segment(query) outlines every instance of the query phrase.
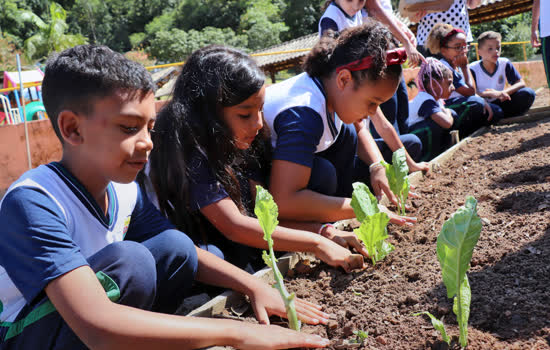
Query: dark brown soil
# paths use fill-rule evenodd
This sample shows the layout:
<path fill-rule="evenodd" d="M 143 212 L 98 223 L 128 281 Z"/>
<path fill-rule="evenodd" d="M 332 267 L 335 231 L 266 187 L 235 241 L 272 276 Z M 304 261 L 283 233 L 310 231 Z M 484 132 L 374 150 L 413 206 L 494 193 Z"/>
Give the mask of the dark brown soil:
<path fill-rule="evenodd" d="M 446 347 L 426 316 L 412 317 L 413 312 L 428 311 L 444 321 L 449 335 L 454 336 L 452 348 L 459 348 L 456 344 L 459 333 L 455 316 L 452 311 L 452 300 L 446 297 L 446 290 L 441 279 L 439 263 L 436 256 L 436 239 L 444 221 L 463 203 L 468 194 L 478 199 L 478 212 L 484 223 L 480 239 L 474 250 L 469 276 L 472 294 L 471 313 L 469 322 L 468 349 L 550 349 L 550 118 L 535 123 L 495 127 L 483 135 L 474 139 L 455 154 L 452 161 L 418 184 L 417 190 L 423 197 L 414 200 L 410 215 L 418 217 L 418 224 L 409 229 L 389 225 L 390 241 L 397 247 L 385 260 L 362 271 L 348 274 L 323 264 L 313 268 L 309 274 L 301 274 L 288 281 L 289 289 L 296 292 L 299 297 L 319 303 L 335 318 L 330 326 L 304 326 L 303 331 L 326 336 L 335 341 L 354 339 L 353 330 L 368 331 L 369 336 L 360 349 L 442 349 Z"/>

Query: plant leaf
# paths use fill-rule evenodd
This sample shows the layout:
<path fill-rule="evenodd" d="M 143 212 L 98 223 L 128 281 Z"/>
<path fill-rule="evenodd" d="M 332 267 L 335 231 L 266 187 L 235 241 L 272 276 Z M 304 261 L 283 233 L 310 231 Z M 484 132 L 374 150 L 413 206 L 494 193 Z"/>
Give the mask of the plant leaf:
<path fill-rule="evenodd" d="M 400 204 L 402 214 L 405 214 L 405 204 L 409 194 L 410 186 L 408 175 L 409 170 L 406 159 L 405 149 L 402 147 L 395 151 L 392 156 L 392 163 L 391 165 L 383 161 L 382 163 L 386 170 L 386 174 L 391 191 L 397 196 Z"/>
<path fill-rule="evenodd" d="M 462 347 L 465 347 L 467 344 L 467 326 L 470 312 L 471 292 L 469 281 L 467 276 L 465 276 L 459 290 L 460 296 L 455 296 L 453 303 L 453 311 L 457 317 L 457 322 L 459 326 L 460 333 L 459 337 L 459 341 Z"/>
<path fill-rule="evenodd" d="M 449 346 L 450 344 L 450 338 L 447 334 L 445 328 L 445 327 L 442 321 L 438 319 L 430 313 L 426 311 L 422 312 L 421 312 L 413 314 L 413 316 L 425 315 L 429 316 L 432 324 L 435 329 L 440 332 L 441 335 L 444 342 L 445 341 Z"/>
<path fill-rule="evenodd" d="M 356 182 L 352 184 L 354 191 L 353 189 L 351 204 L 357 219 L 361 224 L 365 219 L 365 218 L 379 212 L 378 206 L 378 202 L 375 197 L 370 191 L 367 185 L 360 182 Z"/>
<path fill-rule="evenodd" d="M 260 224 L 264 232 L 264 238 L 268 243 L 269 246 L 272 247 L 273 243 L 271 236 L 279 222 L 277 218 L 278 216 L 278 208 L 272 197 L 270 193 L 261 186 L 257 185 L 256 188 L 256 200 L 255 205 L 254 212 L 257 217 Z"/>
<path fill-rule="evenodd" d="M 469 196 L 466 200 L 466 204 L 458 209 L 444 224 L 442 229 L 437 239 L 437 254 L 441 267 L 443 280 L 447 290 L 447 294 L 448 298 L 452 298 L 456 295 L 468 269 L 474 248 L 479 238 L 481 230 L 481 222 L 476 210 L 477 202 L 474 197 Z"/>
<path fill-rule="evenodd" d="M 442 270 L 442 278 L 447 290 L 447 297 L 454 298 L 453 307 L 453 311 L 457 316 L 460 332 L 460 342 L 463 347 L 467 345 L 467 326 L 471 297 L 471 293 L 468 279 L 466 273 L 469 268 L 474 248 L 479 238 L 482 225 L 476 209 L 477 201 L 472 196 L 467 197 L 465 205 L 461 207 L 445 222 L 441 231 L 437 239 L 437 254 Z"/>
<path fill-rule="evenodd" d="M 354 230 L 354 232 L 357 236 L 365 245 L 365 247 L 371 258 L 373 265 L 387 255 L 391 251 L 387 246 L 383 246 L 382 242 L 387 238 L 386 227 L 389 221 L 389 217 L 386 213 L 380 212 L 370 216 L 366 216 L 360 227 Z"/>
<path fill-rule="evenodd" d="M 390 243 L 384 240 L 385 241 L 380 241 L 377 243 L 376 252 L 376 256 L 375 260 L 378 261 L 382 260 L 391 252 L 396 248 Z"/>

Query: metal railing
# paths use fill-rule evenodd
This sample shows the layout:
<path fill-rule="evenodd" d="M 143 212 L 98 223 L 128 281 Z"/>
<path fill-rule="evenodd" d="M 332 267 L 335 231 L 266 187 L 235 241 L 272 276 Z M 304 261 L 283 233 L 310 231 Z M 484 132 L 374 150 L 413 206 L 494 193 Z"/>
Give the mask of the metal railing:
<path fill-rule="evenodd" d="M 251 54 L 252 57 L 268 56 L 300 52 L 306 52 L 311 50 L 311 48 L 306 48 L 304 49 L 300 49 L 280 51 L 260 53 Z M 502 46 L 509 45 L 522 45 L 523 50 L 524 60 L 525 61 L 527 60 L 527 56 L 526 45 L 531 43 L 529 41 L 522 41 L 518 42 L 502 42 L 501 44 Z M 182 61 L 180 62 L 149 66 L 144 67 L 149 70 L 164 68 L 183 65 L 186 62 Z M 10 92 L 19 89 L 19 86 L 13 87 L 0 89 L 0 93 Z M 31 87 L 40 86 L 42 83 L 25 83 L 22 88 L 27 88 Z M 476 56 L 479 61 L 478 45 L 477 43 L 470 44 L 475 47 Z"/>

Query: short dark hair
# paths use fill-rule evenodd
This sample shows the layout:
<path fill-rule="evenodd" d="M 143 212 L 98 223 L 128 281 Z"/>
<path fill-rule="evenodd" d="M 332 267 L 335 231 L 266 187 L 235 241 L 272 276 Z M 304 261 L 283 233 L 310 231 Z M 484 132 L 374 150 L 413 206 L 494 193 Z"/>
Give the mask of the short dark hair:
<path fill-rule="evenodd" d="M 478 47 L 482 47 L 483 44 L 488 40 L 498 40 L 499 42 L 502 41 L 502 37 L 500 33 L 492 31 L 487 31 L 480 34 L 480 36 L 478 38 Z"/>
<path fill-rule="evenodd" d="M 93 112 L 94 105 L 98 98 L 104 98 L 112 95 L 118 91 L 130 93 L 125 97 L 129 100 L 138 97 L 142 99 L 149 93 L 155 90 L 151 76 L 143 66 L 126 58 L 121 54 L 113 51 L 106 46 L 90 45 L 80 45 L 51 56 L 46 63 L 45 75 L 42 84 L 42 94 L 45 107 L 55 132 L 63 144 L 63 140 L 57 125 L 57 119 L 60 112 L 66 109 L 87 115 Z"/>

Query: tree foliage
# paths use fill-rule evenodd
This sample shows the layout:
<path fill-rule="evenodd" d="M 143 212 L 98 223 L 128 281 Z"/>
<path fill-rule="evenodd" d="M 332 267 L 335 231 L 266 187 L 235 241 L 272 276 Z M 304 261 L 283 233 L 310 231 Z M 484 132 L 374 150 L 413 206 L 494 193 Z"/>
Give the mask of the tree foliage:
<path fill-rule="evenodd" d="M 66 11 L 58 4 L 53 1 L 50 5 L 49 21 L 45 21 L 31 11 L 21 11 L 19 14 L 21 20 L 25 22 L 31 22 L 38 28 L 38 32 L 24 41 L 25 55 L 30 59 L 39 59 L 47 57 L 52 51 L 61 51 L 79 44 L 83 44 L 87 42 L 86 38 L 79 34 L 66 34 L 68 27 L 66 20 Z"/>

